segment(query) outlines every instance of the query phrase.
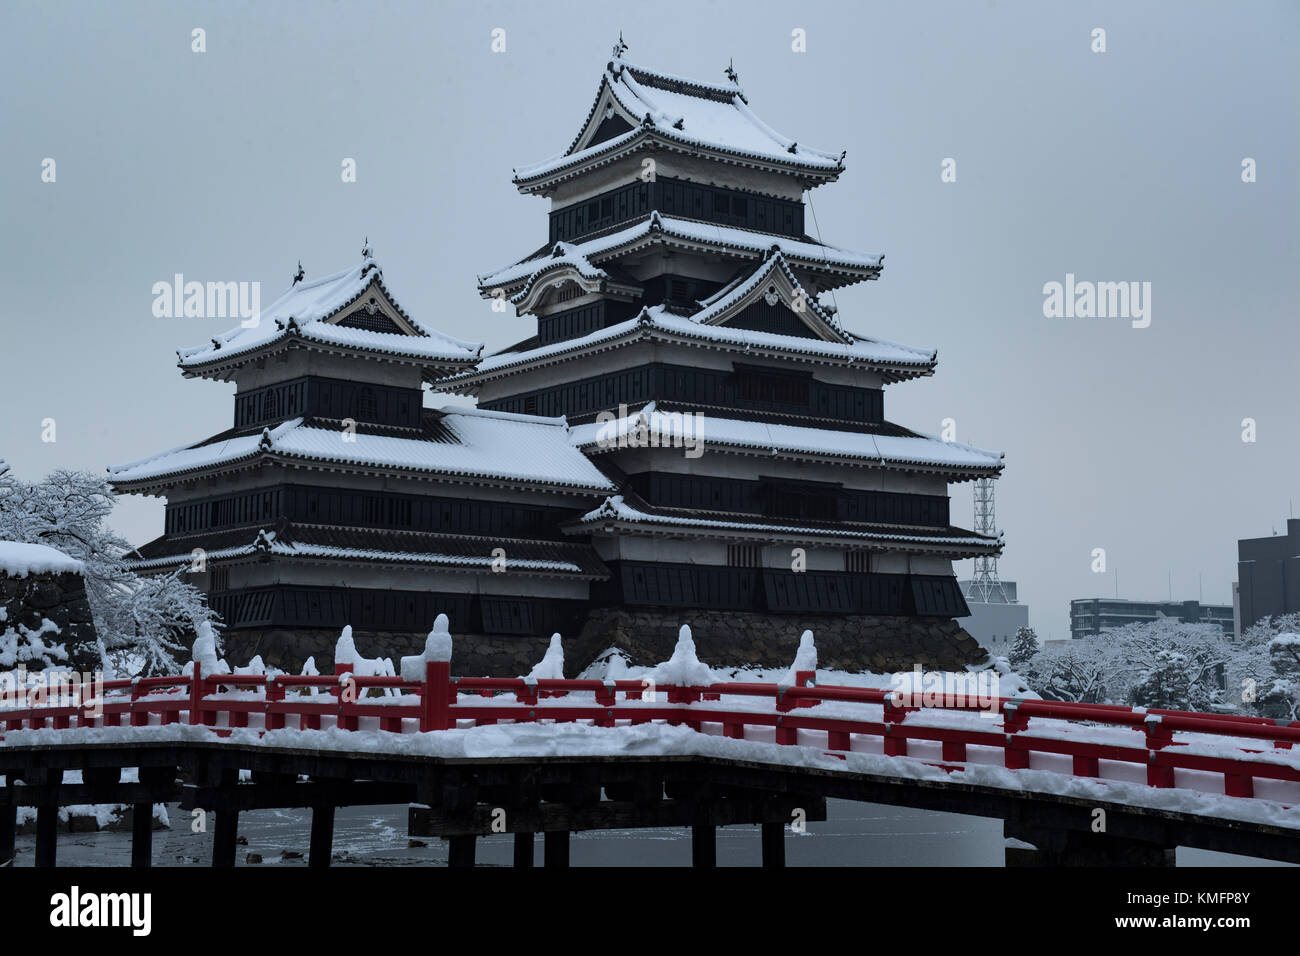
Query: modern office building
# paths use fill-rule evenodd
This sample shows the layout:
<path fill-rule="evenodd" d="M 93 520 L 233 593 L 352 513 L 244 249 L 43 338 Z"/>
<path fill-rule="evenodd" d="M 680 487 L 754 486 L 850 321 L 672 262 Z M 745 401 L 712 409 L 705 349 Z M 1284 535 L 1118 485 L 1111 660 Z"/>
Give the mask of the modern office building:
<path fill-rule="evenodd" d="M 1264 617 L 1300 612 L 1300 519 L 1291 518 L 1286 522 L 1286 534 L 1238 540 L 1238 569 L 1237 598 L 1240 608 L 1239 634 Z"/>
<path fill-rule="evenodd" d="M 971 614 L 962 621 L 963 628 L 993 655 L 1009 656 L 1018 629 L 1029 625 L 1029 606 L 1017 601 L 1017 586 L 1015 582 L 998 580 L 999 587 L 988 593 L 973 580 L 958 582 Z"/>
<path fill-rule="evenodd" d="M 1233 634 L 1233 610 L 1232 606 L 1206 605 L 1196 601 L 1168 602 L 1152 602 L 1104 598 L 1071 600 L 1071 638 L 1076 639 L 1097 635 L 1108 629 L 1135 623 L 1149 622 L 1162 618 L 1173 618 L 1188 623 L 1212 623 L 1217 625 L 1227 634 Z"/>

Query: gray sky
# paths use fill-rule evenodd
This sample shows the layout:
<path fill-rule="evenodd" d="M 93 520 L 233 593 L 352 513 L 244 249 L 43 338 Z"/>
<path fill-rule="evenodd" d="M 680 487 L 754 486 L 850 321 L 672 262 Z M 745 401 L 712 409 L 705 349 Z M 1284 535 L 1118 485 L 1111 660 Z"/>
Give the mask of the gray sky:
<path fill-rule="evenodd" d="M 1008 540 L 1002 576 L 1017 581 L 1041 636 L 1066 637 L 1070 598 L 1114 594 L 1114 576 L 1091 573 L 1091 549 L 1103 546 L 1123 597 L 1143 598 L 1186 597 L 1229 603 L 1238 539 L 1280 529 L 1299 490 L 1296 270 L 1300 198 L 1299 5 L 1292 3 L 675 3 L 9 3 L 0 11 L 0 302 L 0 454 L 27 480 L 58 467 L 97 469 L 203 438 L 231 424 L 233 385 L 181 379 L 173 354 L 232 325 L 228 319 L 154 319 L 151 286 L 179 272 L 199 281 L 261 281 L 264 305 L 286 286 L 300 257 L 310 277 L 350 266 L 368 234 L 399 302 L 428 325 L 499 348 L 529 334 L 530 320 L 493 312 L 476 295 L 474 274 L 509 263 L 546 241 L 546 201 L 516 194 L 510 169 L 561 152 L 583 121 L 620 28 L 633 62 L 687 76 L 716 80 L 732 56 L 755 112 L 784 134 L 825 150 L 848 149 L 846 175 L 811 195 L 824 240 L 888 257 L 881 280 L 837 293 L 842 318 L 855 332 L 940 349 L 936 376 L 888 389 L 887 417 L 931 434 L 952 416 L 959 440 L 1007 452 L 997 511 Z M 1124 319 L 1045 319 L 1042 286 L 1069 273 L 1081 280 L 1152 282 L 1152 325 L 1136 330 Z M 162 501 L 123 498 L 114 524 L 136 543 L 161 533 Z M 970 524 L 970 485 L 953 488 L 954 518 Z M 957 183 L 940 183 L 940 161 L 957 159 Z M 1257 419 L 1258 442 L 1241 442 L 1242 418 Z M 357 183 L 340 182 L 343 157 L 357 160 Z M 1257 160 L 1258 182 L 1241 182 L 1242 158 Z M 192 28 L 206 29 L 207 53 L 191 53 Z M 506 29 L 506 53 L 490 52 L 492 28 Z M 43 158 L 56 159 L 57 182 L 40 182 Z M 1107 53 L 1090 51 L 1095 26 L 1106 29 Z M 792 29 L 806 30 L 807 53 L 791 52 Z M 41 442 L 42 419 L 55 418 L 57 441 Z"/>

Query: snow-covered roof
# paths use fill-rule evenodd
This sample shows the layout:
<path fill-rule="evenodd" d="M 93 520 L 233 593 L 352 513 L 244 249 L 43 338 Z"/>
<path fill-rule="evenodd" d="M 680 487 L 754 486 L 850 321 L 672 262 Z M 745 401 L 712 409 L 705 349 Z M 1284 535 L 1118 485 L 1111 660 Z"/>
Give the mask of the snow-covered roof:
<path fill-rule="evenodd" d="M 509 557 L 505 568 L 512 573 L 605 578 L 609 571 L 587 544 L 422 532 L 285 523 L 271 530 L 251 528 L 186 536 L 165 536 L 139 548 L 140 557 L 127 562 L 136 571 L 157 570 L 191 562 L 193 548 L 203 548 L 207 562 L 220 562 L 266 554 L 288 558 L 430 566 L 463 571 L 485 571 L 494 565 L 493 549 L 501 546 Z"/>
<path fill-rule="evenodd" d="M 881 271 L 883 256 L 865 254 L 823 243 L 695 220 L 661 215 L 656 209 L 639 222 L 611 233 L 574 244 L 564 244 L 564 256 L 574 264 L 593 271 L 604 260 L 620 257 L 644 247 L 658 244 L 691 247 L 743 259 L 763 259 L 774 250 L 780 251 L 789 264 L 818 271 L 873 277 Z M 531 257 L 479 277 L 480 293 L 490 298 L 498 287 L 510 291 L 518 284 L 534 281 L 540 272 L 554 268 L 553 246 Z"/>
<path fill-rule="evenodd" d="M 501 352 L 484 359 L 473 368 L 434 381 L 432 389 L 452 393 L 473 392 L 482 381 L 511 374 L 514 370 L 576 359 L 592 353 L 647 339 L 742 351 L 750 355 L 764 354 L 852 365 L 884 373 L 886 381 L 898 381 L 931 374 L 937 362 L 937 351 L 847 334 L 848 341 L 828 341 L 824 339 L 750 330 L 724 325 L 708 325 L 697 320 L 697 316 L 683 317 L 667 311 L 662 305 L 643 309 L 638 316 L 582 336 L 542 346 Z"/>
<path fill-rule="evenodd" d="M 515 182 L 526 191 L 570 174 L 595 161 L 612 159 L 652 142 L 670 148 L 699 153 L 728 162 L 790 172 L 815 183 L 834 180 L 843 169 L 843 155 L 811 148 L 775 131 L 754 114 L 732 71 L 723 83 L 710 83 L 686 79 L 636 66 L 617 52 L 607 65 L 594 102 L 580 131 L 563 154 L 515 170 Z M 617 116 L 633 127 L 620 135 L 594 143 L 595 132 L 606 118 Z"/>
<path fill-rule="evenodd" d="M 462 341 L 425 327 L 402 310 L 383 283 L 381 267 L 371 258 L 347 269 L 315 280 L 297 282 L 261 312 L 256 324 L 247 328 L 241 325 L 216 336 L 206 345 L 176 351 L 181 369 L 195 370 L 241 356 L 294 336 L 308 341 L 444 364 L 468 363 L 481 354 L 483 344 Z M 384 332 L 336 324 L 345 311 L 373 288 L 395 309 L 406 329 L 401 332 Z"/>
<path fill-rule="evenodd" d="M 45 545 L 11 541 L 0 541 L 0 572 L 13 577 L 24 577 L 29 574 L 74 572 L 81 574 L 84 570 L 83 562 L 67 555 L 61 551 Z"/>
<path fill-rule="evenodd" d="M 267 456 L 274 459 L 331 462 L 365 468 L 380 468 L 453 477 L 467 477 L 588 490 L 613 490 L 613 484 L 570 443 L 565 420 L 464 408 L 425 411 L 427 437 L 405 437 L 367 432 L 366 426 L 358 426 L 355 435 L 347 436 L 335 425 L 296 418 L 258 433 L 240 435 L 172 450 L 140 461 L 108 468 L 111 480 L 115 486 L 140 484 Z"/>
<path fill-rule="evenodd" d="M 998 552 L 1002 540 L 969 532 L 953 535 L 957 529 L 935 529 L 926 532 L 919 529 L 889 530 L 847 526 L 842 523 L 791 525 L 775 520 L 743 519 L 720 516 L 717 512 L 682 514 L 651 507 L 620 494 L 608 497 L 601 506 L 588 512 L 570 524 L 566 531 L 588 533 L 592 524 L 609 523 L 667 530 L 689 528 L 697 532 L 712 532 L 728 535 L 750 536 L 765 540 L 775 537 L 789 537 L 803 541 L 818 539 L 838 539 L 859 547 L 877 544 L 886 547 L 908 544 L 948 553 L 959 552 L 966 556 Z"/>
<path fill-rule="evenodd" d="M 1002 454 L 925 435 L 886 435 L 704 416 L 698 418 L 660 411 L 651 403 L 640 411 L 610 422 L 596 422 L 571 427 L 572 441 L 591 455 L 630 446 L 641 428 L 650 434 L 672 438 L 685 429 L 688 433 L 682 436 L 707 448 L 771 455 L 792 454 L 891 466 L 942 470 L 975 476 L 995 474 L 1002 469 Z"/>

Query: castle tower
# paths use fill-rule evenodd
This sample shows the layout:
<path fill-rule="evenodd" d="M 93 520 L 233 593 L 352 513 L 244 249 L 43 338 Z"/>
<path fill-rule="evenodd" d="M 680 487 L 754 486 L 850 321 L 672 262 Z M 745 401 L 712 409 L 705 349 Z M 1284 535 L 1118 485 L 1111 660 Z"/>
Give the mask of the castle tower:
<path fill-rule="evenodd" d="M 566 417 L 573 440 L 620 488 L 564 526 L 574 540 L 590 540 L 612 574 L 592 590 L 593 609 L 582 636 L 593 646 L 669 634 L 685 618 L 698 623 L 704 654 L 710 630 L 734 639 L 714 648 L 715 657 L 780 658 L 776 645 L 799 634 L 792 618 L 818 624 L 818 644 L 847 665 L 909 667 L 915 658 L 953 665 L 978 652 L 951 619 L 968 613 L 951 561 L 999 553 L 1001 540 L 950 524 L 948 484 L 997 476 L 1002 455 L 919 434 L 885 419 L 885 387 L 933 374 L 937 353 L 858 335 L 824 297 L 834 289 L 880 277 L 884 258 L 821 243 L 806 233 L 803 195 L 842 174 L 844 155 L 818 150 L 776 132 L 753 113 L 733 68 L 717 84 L 684 79 L 632 65 L 620 40 L 580 129 L 561 156 L 514 170 L 518 191 L 550 199 L 548 239 L 535 253 L 478 278 L 481 295 L 535 321 L 535 335 L 433 383 L 433 390 L 475 396 L 481 409 Z"/>
<path fill-rule="evenodd" d="M 369 250 L 361 263 L 339 273 L 295 283 L 248 328 L 237 327 L 201 346 L 177 352 L 183 375 L 236 383 L 232 428 L 194 444 L 108 470 L 117 491 L 166 497 L 165 534 L 137 550 L 136 571 L 162 573 L 184 566 L 225 622 L 228 654 L 241 663 L 257 652 L 270 664 L 296 670 L 309 655 L 328 667 L 340 628 L 351 624 L 368 655 L 414 653 L 440 611 L 448 613 L 458 633 L 478 636 L 475 642 L 458 642 L 458 673 L 516 673 L 540 657 L 553 630 L 572 631 L 585 609 L 589 583 L 608 574 L 589 544 L 565 537 L 559 525 L 602 502 L 616 486 L 571 444 L 564 421 L 489 410 L 423 408 L 422 383 L 472 368 L 483 348 L 430 330 L 399 307 Z"/>

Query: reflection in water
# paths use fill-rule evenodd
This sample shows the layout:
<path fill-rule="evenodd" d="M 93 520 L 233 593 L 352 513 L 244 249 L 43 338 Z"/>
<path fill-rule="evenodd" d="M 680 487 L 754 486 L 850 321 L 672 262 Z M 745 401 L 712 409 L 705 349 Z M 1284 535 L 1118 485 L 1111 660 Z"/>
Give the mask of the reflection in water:
<path fill-rule="evenodd" d="M 805 834 L 786 833 L 787 864 L 793 866 L 1002 866 L 1003 860 L 1002 821 L 898 807 L 829 800 L 827 822 L 809 823 Z M 423 839 L 427 846 L 411 846 L 406 834 L 407 808 L 401 806 L 340 808 L 335 815 L 334 865 L 377 866 L 445 865 L 447 844 L 436 838 Z M 571 863 L 575 866 L 689 866 L 691 854 L 689 830 L 672 829 L 589 831 L 571 836 Z M 262 855 L 262 866 L 306 866 L 311 812 L 295 809 L 253 811 L 241 814 L 239 832 L 248 842 L 238 848 L 238 865 L 245 865 L 249 852 Z M 191 833 L 189 813 L 169 805 L 172 829 L 154 833 L 154 866 L 207 866 L 211 858 L 211 833 Z M 129 832 L 59 834 L 58 863 L 69 866 L 125 866 L 131 861 Z M 719 865 L 756 866 L 761 862 L 758 827 L 738 826 L 719 829 L 716 852 Z M 513 858 L 513 837 L 502 833 L 480 839 L 476 859 L 482 865 L 510 866 Z M 1205 851 L 1180 849 L 1177 862 L 1184 866 L 1267 865 L 1271 862 Z M 16 866 L 33 865 L 34 835 L 18 837 Z M 535 863 L 542 864 L 541 836 L 535 843 Z M 282 857 L 285 851 L 303 856 Z"/>

